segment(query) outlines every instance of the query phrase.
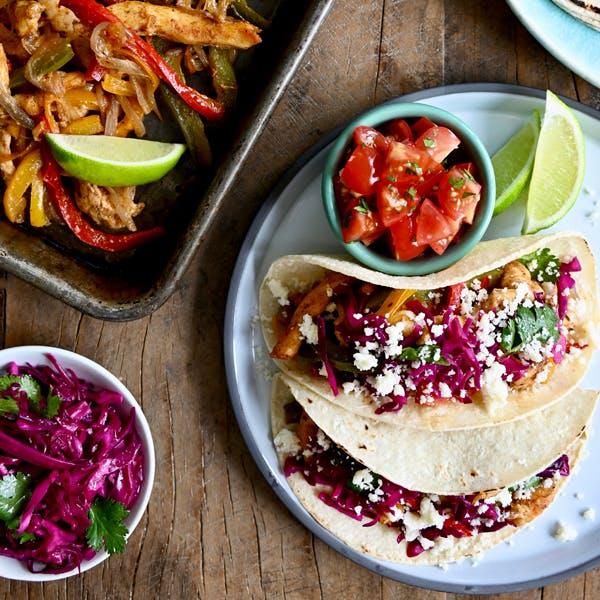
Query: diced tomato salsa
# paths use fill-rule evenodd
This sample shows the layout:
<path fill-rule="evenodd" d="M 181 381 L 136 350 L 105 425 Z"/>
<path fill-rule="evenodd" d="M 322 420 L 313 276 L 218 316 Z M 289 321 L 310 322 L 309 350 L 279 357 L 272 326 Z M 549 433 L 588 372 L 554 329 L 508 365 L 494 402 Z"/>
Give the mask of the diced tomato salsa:
<path fill-rule="evenodd" d="M 472 224 L 481 195 L 481 184 L 477 182 L 475 165 L 471 162 L 459 162 L 450 165 L 448 157 L 462 142 L 450 129 L 437 125 L 424 116 L 411 122 L 401 119 L 389 121 L 378 130 L 367 126 L 355 127 L 352 142 L 341 168 L 334 179 L 334 187 L 341 223 L 343 238 L 346 243 L 359 241 L 368 246 L 375 243 L 382 245 L 398 260 L 410 260 L 420 255 L 429 248 L 441 256 L 452 242 L 458 241 L 463 228 Z"/>

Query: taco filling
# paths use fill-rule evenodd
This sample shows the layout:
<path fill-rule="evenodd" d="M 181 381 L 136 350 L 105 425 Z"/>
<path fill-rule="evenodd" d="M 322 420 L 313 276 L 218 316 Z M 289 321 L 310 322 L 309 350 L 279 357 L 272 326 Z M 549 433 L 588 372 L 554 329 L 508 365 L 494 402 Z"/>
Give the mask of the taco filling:
<path fill-rule="evenodd" d="M 308 416 L 297 402 L 293 401 L 285 405 L 285 424 L 275 436 L 274 442 L 282 461 L 285 478 L 301 477 L 313 490 L 318 501 L 365 527 L 384 526 L 395 533 L 397 544 L 405 543 L 405 557 L 413 558 L 425 552 L 435 555 L 447 552 L 455 543 L 456 539 L 494 532 L 507 528 L 515 531 L 541 513 L 552 501 L 562 480 L 570 474 L 569 459 L 566 453 L 538 474 L 514 486 L 467 495 L 438 495 L 413 491 L 396 484 L 363 466 L 332 441 Z"/>
<path fill-rule="evenodd" d="M 271 351 L 271 357 L 286 362 L 294 360 L 311 377 L 326 378 L 333 395 L 368 394 L 373 400 L 375 413 L 396 412 L 409 402 L 429 406 L 452 402 L 468 404 L 477 399 L 492 411 L 510 401 L 511 391 L 522 391 L 549 381 L 555 368 L 568 355 L 575 355 L 587 346 L 587 339 L 580 339 L 570 317 L 579 310 L 574 274 L 582 269 L 576 255 L 561 260 L 546 246 L 524 256 L 466 281 L 431 290 L 392 289 L 360 280 L 349 275 L 328 271 L 307 293 L 293 293 L 278 300 L 281 306 L 273 325 L 277 340 Z"/>

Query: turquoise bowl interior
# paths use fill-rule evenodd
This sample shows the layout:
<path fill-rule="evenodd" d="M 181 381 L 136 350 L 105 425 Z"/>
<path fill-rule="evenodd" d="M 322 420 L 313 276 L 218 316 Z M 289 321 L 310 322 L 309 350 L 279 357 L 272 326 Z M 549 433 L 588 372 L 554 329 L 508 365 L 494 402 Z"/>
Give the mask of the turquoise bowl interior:
<path fill-rule="evenodd" d="M 480 139 L 464 122 L 454 115 L 442 109 L 422 103 L 412 103 L 392 102 L 375 107 L 362 114 L 347 125 L 335 141 L 327 157 L 322 177 L 322 197 L 325 212 L 330 225 L 336 237 L 348 253 L 365 266 L 384 273 L 408 276 L 429 274 L 443 270 L 462 258 L 479 242 L 486 232 L 493 214 L 495 199 L 495 178 L 490 156 Z M 339 171 L 345 151 L 352 139 L 354 129 L 361 124 L 376 128 L 388 121 L 400 118 L 412 119 L 425 116 L 438 125 L 448 127 L 460 138 L 461 144 L 457 152 L 461 152 L 461 161 L 468 160 L 473 162 L 477 169 L 477 177 L 482 186 L 480 203 L 477 208 L 473 224 L 463 229 L 459 241 L 451 244 L 441 256 L 428 249 L 424 254 L 408 261 L 401 261 L 377 251 L 361 242 L 344 243 L 343 239 L 339 214 L 333 186 L 333 176 Z"/>

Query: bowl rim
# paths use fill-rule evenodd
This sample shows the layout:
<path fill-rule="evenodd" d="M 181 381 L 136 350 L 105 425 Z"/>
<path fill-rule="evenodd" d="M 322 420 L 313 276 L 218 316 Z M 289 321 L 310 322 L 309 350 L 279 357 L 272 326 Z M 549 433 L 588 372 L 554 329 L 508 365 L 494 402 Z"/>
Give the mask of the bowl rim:
<path fill-rule="evenodd" d="M 350 255 L 368 267 L 388 274 L 408 276 L 419 275 L 428 275 L 445 269 L 465 256 L 483 237 L 492 219 L 495 199 L 495 178 L 490 155 L 477 134 L 461 119 L 447 110 L 421 102 L 392 101 L 370 108 L 352 119 L 337 136 L 327 155 L 321 179 L 321 189 L 322 201 L 327 219 L 338 241 Z M 375 127 L 397 118 L 417 118 L 426 116 L 435 123 L 452 129 L 460 138 L 462 146 L 477 165 L 480 180 L 485 191 L 485 203 L 481 201 L 472 224 L 463 234 L 460 242 L 452 247 L 441 255 L 429 254 L 406 261 L 401 261 L 378 253 L 360 242 L 347 243 L 343 241 L 339 215 L 333 185 L 333 175 L 338 167 L 342 156 L 350 141 L 355 128 L 360 125 Z"/>
<path fill-rule="evenodd" d="M 34 364 L 51 364 L 47 357 L 49 353 L 55 358 L 61 367 L 72 369 L 79 377 L 100 386 L 114 389 L 123 396 L 123 408 L 135 407 L 135 425 L 144 449 L 144 479 L 140 494 L 124 522 L 128 526 L 127 540 L 131 536 L 147 509 L 154 483 L 156 464 L 155 450 L 151 429 L 140 405 L 124 383 L 114 374 L 97 362 L 81 354 L 58 347 L 39 345 L 22 345 L 0 349 L 0 373 L 4 372 L 8 363 L 13 362 L 20 364 L 27 362 Z M 55 581 L 83 573 L 106 560 L 110 555 L 104 549 L 88 560 L 83 560 L 79 567 L 63 573 L 31 573 L 20 560 L 0 555 L 0 576 L 9 579 L 21 581 L 36 582 Z M 8 566 L 13 572 L 7 572 Z"/>

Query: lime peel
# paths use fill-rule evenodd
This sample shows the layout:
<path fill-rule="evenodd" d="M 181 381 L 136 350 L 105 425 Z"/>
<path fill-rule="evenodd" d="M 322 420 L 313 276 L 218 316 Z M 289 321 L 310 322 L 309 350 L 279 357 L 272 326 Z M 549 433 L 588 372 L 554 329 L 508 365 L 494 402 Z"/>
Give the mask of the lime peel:
<path fill-rule="evenodd" d="M 161 179 L 176 165 L 186 148 L 183 144 L 101 135 L 46 134 L 45 138 L 56 161 L 67 174 L 77 178 L 97 185 L 118 187 L 143 185 Z"/>
<path fill-rule="evenodd" d="M 541 122 L 539 110 L 534 110 L 530 119 L 509 139 L 505 145 L 496 152 L 492 158 L 496 183 L 496 199 L 493 216 L 500 214 L 517 200 L 529 182 L 533 167 L 536 148 L 540 130 Z"/>

